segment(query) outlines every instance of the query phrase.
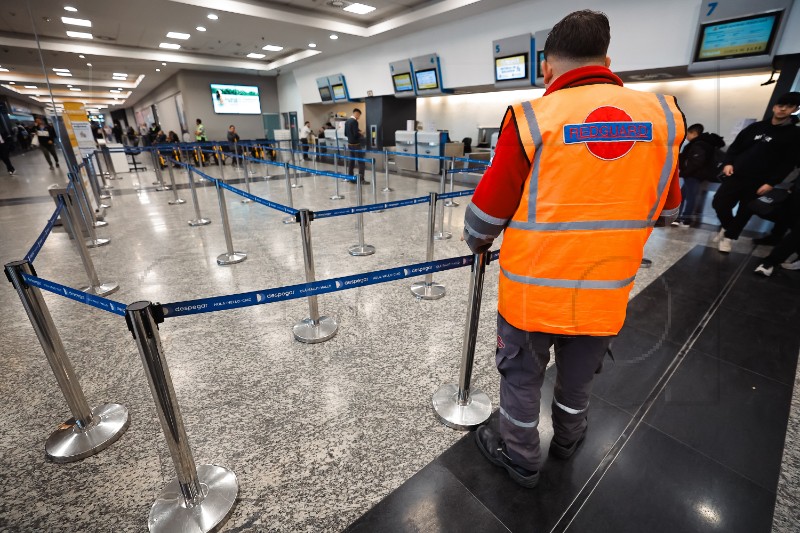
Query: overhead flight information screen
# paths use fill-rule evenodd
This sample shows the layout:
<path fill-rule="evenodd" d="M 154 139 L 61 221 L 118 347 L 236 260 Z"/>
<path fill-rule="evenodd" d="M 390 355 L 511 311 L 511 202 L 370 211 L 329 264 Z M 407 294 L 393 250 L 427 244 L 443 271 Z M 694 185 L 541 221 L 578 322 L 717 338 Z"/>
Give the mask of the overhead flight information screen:
<path fill-rule="evenodd" d="M 495 58 L 495 81 L 503 81 L 523 79 L 527 78 L 527 61 L 528 55 L 523 53 L 516 55 L 499 58 Z"/>
<path fill-rule="evenodd" d="M 416 82 L 418 90 L 434 90 L 439 88 L 437 73 L 435 69 L 419 70 L 415 72 Z"/>
<path fill-rule="evenodd" d="M 769 54 L 777 31 L 780 13 L 772 13 L 770 14 L 763 14 L 703 25 L 700 34 L 700 45 L 697 49 L 696 61 L 703 61 L 736 58 L 758 55 Z"/>

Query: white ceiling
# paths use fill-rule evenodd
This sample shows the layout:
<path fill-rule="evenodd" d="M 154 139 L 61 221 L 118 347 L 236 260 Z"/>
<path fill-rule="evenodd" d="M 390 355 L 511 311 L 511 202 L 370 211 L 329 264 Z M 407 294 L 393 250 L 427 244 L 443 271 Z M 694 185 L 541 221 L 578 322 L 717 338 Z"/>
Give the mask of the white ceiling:
<path fill-rule="evenodd" d="M 15 81 L 14 88 L 27 97 L 47 92 L 42 67 L 43 59 L 50 83 L 61 98 L 71 100 L 78 94 L 91 105 L 131 105 L 180 69 L 195 69 L 275 75 L 278 68 L 301 64 L 367 46 L 398 35 L 514 3 L 518 0 L 361 0 L 377 9 L 366 15 L 355 15 L 329 5 L 330 0 L 19 0 L 15 2 L 0 1 L 0 66 L 11 72 L 0 72 L 0 91 L 11 95 L 9 82 Z M 91 20 L 91 28 L 67 25 L 60 20 L 63 16 Z M 91 32 L 95 39 L 88 40 L 67 37 L 66 30 Z M 171 31 L 191 34 L 188 40 L 168 39 L 165 34 Z M 55 76 L 52 68 L 70 68 L 73 78 Z M 161 42 L 179 43 L 182 48 L 177 51 L 158 48 Z M 128 73 L 128 82 L 118 82 L 111 79 L 114 72 Z M 261 49 L 266 43 L 284 46 L 280 52 L 269 52 Z M 67 82 L 83 90 L 79 93 L 65 92 Z M 108 90 L 123 88 L 116 103 Z M 252 52 L 265 54 L 264 59 L 250 59 L 245 56 Z M 37 85 L 37 90 L 20 89 L 23 83 Z M 63 6 L 74 6 L 78 12 L 66 12 Z M 208 20 L 208 13 L 215 13 L 219 20 Z M 205 27 L 205 32 L 196 30 L 197 25 Z M 311 49 L 308 43 L 317 43 L 317 48 Z M 337 34 L 338 40 L 329 39 L 331 34 Z"/>

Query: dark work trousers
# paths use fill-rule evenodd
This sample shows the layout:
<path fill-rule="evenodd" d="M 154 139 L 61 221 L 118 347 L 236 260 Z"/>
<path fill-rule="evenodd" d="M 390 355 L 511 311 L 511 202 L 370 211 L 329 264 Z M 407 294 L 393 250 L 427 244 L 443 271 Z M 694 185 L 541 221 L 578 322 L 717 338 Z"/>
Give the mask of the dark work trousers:
<path fill-rule="evenodd" d="M 684 182 L 681 191 L 682 200 L 678 220 L 687 224 L 694 222 L 695 218 L 695 209 L 696 201 L 699 195 L 702 184 L 702 181 L 696 178 L 688 177 L 683 177 Z"/>
<path fill-rule="evenodd" d="M 303 160 L 307 161 L 310 160 L 309 155 L 308 157 L 309 147 L 309 142 L 308 138 L 304 139 L 300 139 L 301 144 L 301 148 L 303 155 Z"/>
<path fill-rule="evenodd" d="M 348 144 L 348 157 L 364 159 L 364 154 L 359 151 L 363 148 L 360 144 Z M 365 173 L 365 162 L 361 159 L 358 163 L 358 173 L 359 177 L 363 182 Z M 347 175 L 354 175 L 354 168 L 356 161 L 350 159 L 348 160 Z"/>
<path fill-rule="evenodd" d="M 40 148 L 44 155 L 48 164 L 49 164 L 52 169 L 53 163 L 50 157 L 52 155 L 55 161 L 55 164 L 58 166 L 59 162 L 54 143 L 49 143 L 46 141 L 40 140 Z"/>
<path fill-rule="evenodd" d="M 10 160 L 9 154 L 10 150 L 10 143 L 6 142 L 2 142 L 0 145 L 0 158 L 4 163 L 8 172 L 10 173 L 15 171 L 14 167 Z"/>
<path fill-rule="evenodd" d="M 580 437 L 586 428 L 592 378 L 602 367 L 603 358 L 613 337 L 607 336 L 570 336 L 524 331 L 512 326 L 498 312 L 498 346 L 496 354 L 496 365 L 501 376 L 500 389 L 500 432 L 510 457 L 516 464 L 530 470 L 540 470 L 541 456 L 538 428 L 541 392 L 551 345 L 555 347 L 557 374 L 552 411 L 554 437 L 560 444 L 569 445 Z"/>
<path fill-rule="evenodd" d="M 769 255 L 763 262 L 769 266 L 776 266 L 783 262 L 794 253 L 800 254 L 800 188 L 795 187 L 795 192 L 792 193 L 786 201 L 788 204 L 786 208 L 787 211 L 785 217 L 776 222 L 776 228 L 779 223 L 784 227 L 789 227 L 790 233 L 784 236 L 778 244 L 773 249 Z"/>
<path fill-rule="evenodd" d="M 757 197 L 757 190 L 764 183 L 757 179 L 742 177 L 738 177 L 734 174 L 723 181 L 717 191 L 713 199 L 712 204 L 725 231 L 725 237 L 736 240 L 753 214 L 746 205 Z M 734 216 L 733 209 L 738 203 L 738 209 Z"/>

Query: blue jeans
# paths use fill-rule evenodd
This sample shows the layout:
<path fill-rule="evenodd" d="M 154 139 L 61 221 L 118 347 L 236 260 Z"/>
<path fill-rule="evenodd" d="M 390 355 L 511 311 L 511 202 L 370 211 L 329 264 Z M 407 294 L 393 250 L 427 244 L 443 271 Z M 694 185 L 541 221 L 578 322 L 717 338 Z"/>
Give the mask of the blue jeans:
<path fill-rule="evenodd" d="M 683 177 L 684 182 L 681 191 L 682 199 L 679 212 L 678 220 L 684 223 L 689 223 L 693 221 L 696 202 L 698 196 L 702 185 L 702 181 L 696 178 L 688 177 Z"/>

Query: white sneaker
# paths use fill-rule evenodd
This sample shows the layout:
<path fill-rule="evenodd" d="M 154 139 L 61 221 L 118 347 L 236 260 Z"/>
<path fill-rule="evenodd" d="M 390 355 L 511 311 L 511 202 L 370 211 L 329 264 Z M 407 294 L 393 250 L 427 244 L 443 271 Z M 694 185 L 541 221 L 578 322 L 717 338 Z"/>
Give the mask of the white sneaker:
<path fill-rule="evenodd" d="M 781 267 L 787 270 L 800 270 L 800 259 L 797 260 L 793 262 L 786 262 L 781 264 Z"/>
<path fill-rule="evenodd" d="M 774 267 L 768 267 L 763 264 L 760 264 L 754 271 L 754 273 L 761 275 L 765 277 L 769 277 L 773 274 Z"/>
<path fill-rule="evenodd" d="M 682 221 L 678 223 L 679 228 L 683 229 L 687 229 L 691 227 L 690 224 L 689 224 Z"/>
<path fill-rule="evenodd" d="M 680 222 L 678 220 L 674 220 L 676 221 L 671 222 L 671 226 L 672 226 L 676 227 L 680 225 Z"/>
<path fill-rule="evenodd" d="M 731 252 L 732 248 L 732 240 L 725 237 L 720 237 L 718 244 L 718 249 L 720 252 L 727 253 Z"/>
<path fill-rule="evenodd" d="M 723 227 L 713 238 L 712 241 L 713 243 L 717 243 L 724 237 L 724 233 L 725 231 Z"/>

